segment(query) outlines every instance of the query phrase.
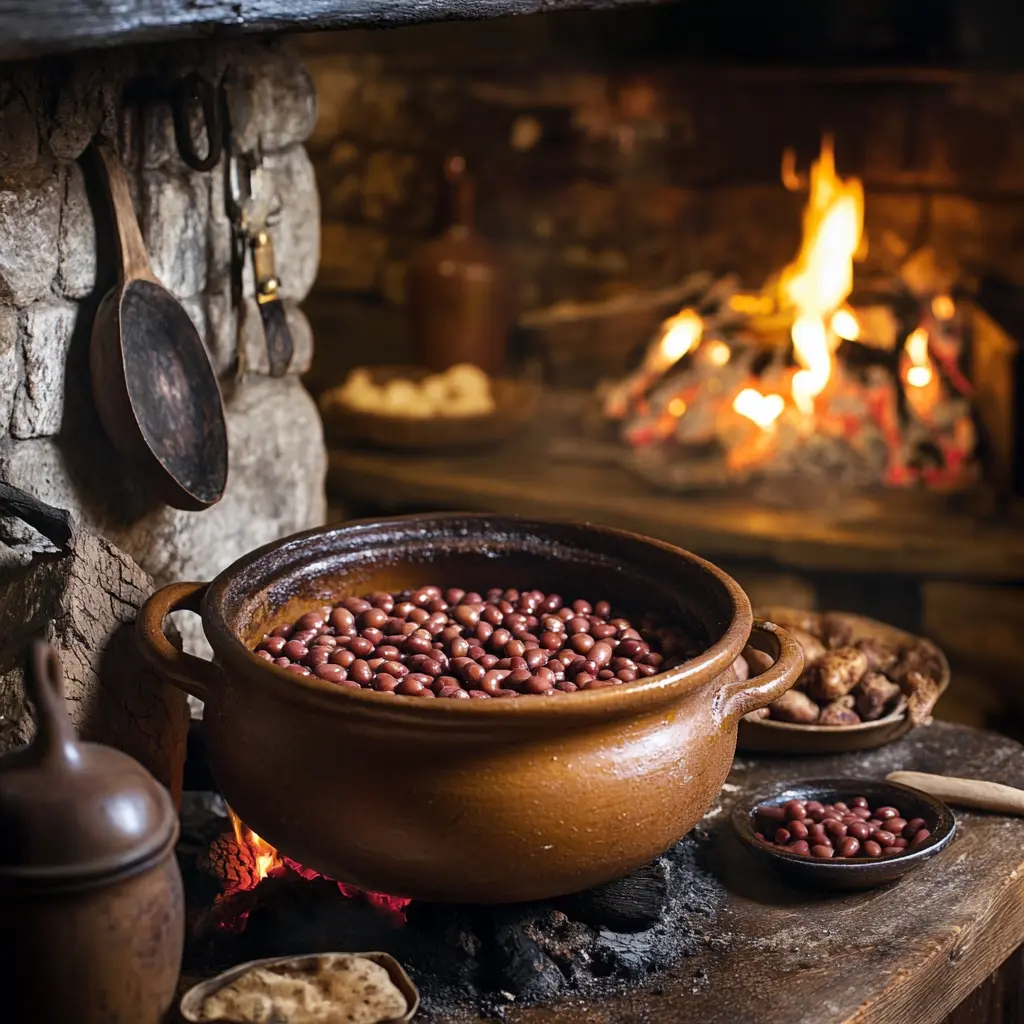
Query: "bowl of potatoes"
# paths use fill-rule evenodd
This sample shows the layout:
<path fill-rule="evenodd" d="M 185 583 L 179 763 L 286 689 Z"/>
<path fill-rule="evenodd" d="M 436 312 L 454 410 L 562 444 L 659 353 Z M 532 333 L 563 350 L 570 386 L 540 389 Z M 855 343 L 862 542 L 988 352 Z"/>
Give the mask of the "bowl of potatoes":
<path fill-rule="evenodd" d="M 930 641 L 890 625 L 865 617 L 843 612 L 811 612 L 781 607 L 766 607 L 755 610 L 757 616 L 781 625 L 802 645 L 805 669 L 793 688 L 766 708 L 749 714 L 740 722 L 738 749 L 753 752 L 827 753 L 874 748 L 893 741 L 917 726 L 930 721 L 933 708 L 950 681 L 950 669 L 943 652 Z M 758 653 L 748 648 L 736 671 L 759 672 Z"/>
<path fill-rule="evenodd" d="M 344 443 L 362 443 L 391 450 L 445 452 L 492 446 L 505 440 L 532 420 L 539 401 L 539 386 L 527 380 L 491 377 L 474 364 L 457 364 L 438 374 L 413 366 L 364 367 L 353 370 L 342 385 L 323 392 L 319 404 L 328 440 Z"/>

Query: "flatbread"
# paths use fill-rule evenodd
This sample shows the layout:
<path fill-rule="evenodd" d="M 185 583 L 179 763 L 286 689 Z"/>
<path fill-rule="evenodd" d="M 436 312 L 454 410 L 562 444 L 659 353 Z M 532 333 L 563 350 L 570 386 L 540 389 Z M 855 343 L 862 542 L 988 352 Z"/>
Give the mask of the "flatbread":
<path fill-rule="evenodd" d="M 303 961 L 301 966 L 290 964 L 254 967 L 205 999 L 200 1010 L 200 1021 L 229 1021 L 233 1024 L 379 1024 L 399 1018 L 409 1010 L 406 999 L 382 966 L 364 958 L 343 954 L 327 954 Z"/>

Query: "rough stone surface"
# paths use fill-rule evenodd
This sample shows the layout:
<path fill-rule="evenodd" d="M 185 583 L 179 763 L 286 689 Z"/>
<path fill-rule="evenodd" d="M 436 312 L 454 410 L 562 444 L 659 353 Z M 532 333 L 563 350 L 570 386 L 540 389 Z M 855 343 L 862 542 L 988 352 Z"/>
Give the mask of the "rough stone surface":
<path fill-rule="evenodd" d="M 8 430 L 13 410 L 15 397 L 20 382 L 18 342 L 18 316 L 13 310 L 0 308 L 0 436 Z"/>
<path fill-rule="evenodd" d="M 272 178 L 281 206 L 278 223 L 271 228 L 282 294 L 297 301 L 304 299 L 309 292 L 316 278 L 320 249 L 320 207 L 313 166 L 305 149 L 300 146 L 293 146 L 284 152 L 266 156 L 265 165 Z"/>
<path fill-rule="evenodd" d="M 209 176 L 196 173 L 183 177 L 172 176 L 156 170 L 145 177 L 143 186 L 142 213 L 143 234 L 149 253 L 154 274 L 170 291 L 180 298 L 193 296 L 203 291 L 206 282 L 207 264 L 206 238 Z"/>
<path fill-rule="evenodd" d="M 42 302 L 33 305 L 22 314 L 24 325 L 23 351 L 25 374 L 16 394 L 10 434 L 17 438 L 29 438 L 56 434 L 60 430 L 64 409 L 64 381 L 68 350 L 78 311 L 76 307 L 68 303 Z"/>
<path fill-rule="evenodd" d="M 69 163 L 67 167 L 64 202 L 61 211 L 59 245 L 58 286 L 64 296 L 73 299 L 80 299 L 91 293 L 96 284 L 97 264 L 97 250 L 96 227 L 86 192 L 83 174 L 80 166 L 76 163 Z"/>
<path fill-rule="evenodd" d="M 124 52 L 116 62 L 88 54 L 53 63 L 23 65 L 0 81 L 0 477 L 54 505 L 72 510 L 84 527 L 107 540 L 153 575 L 146 588 L 186 577 L 209 578 L 252 547 L 317 524 L 325 518 L 325 453 L 317 408 L 296 377 L 311 365 L 312 335 L 299 306 L 316 276 L 319 251 L 319 206 L 312 166 L 301 144 L 313 129 L 316 104 L 311 81 L 288 44 L 243 40 Z M 182 302 L 204 339 L 222 381 L 232 451 L 228 485 L 223 502 L 201 514 L 162 507 L 141 491 L 101 429 L 88 386 L 88 341 L 95 300 L 117 273 L 109 213 L 84 150 L 95 136 L 119 140 L 133 199 L 154 272 Z M 168 104 L 154 95 L 127 121 L 118 114 L 140 74 L 158 84 L 197 69 L 215 83 L 230 65 L 250 91 L 243 138 L 259 139 L 266 153 L 267 177 L 278 193 L 280 213 L 271 226 L 296 353 L 286 379 L 271 379 L 248 265 L 241 309 L 234 309 L 231 288 L 231 227 L 225 207 L 223 165 L 204 175 L 187 168 L 178 151 Z M 40 538 L 25 525 L 5 519 L 0 522 L 0 570 L 34 571 Z M 185 616 L 189 650 L 204 651 L 195 616 Z M 0 715 L 13 698 L 0 685 Z"/>
<path fill-rule="evenodd" d="M 17 81 L 9 80 L 0 83 L 0 169 L 5 170 L 30 168 L 34 166 L 39 154 L 39 134 L 36 119 L 28 98 Z"/>
<path fill-rule="evenodd" d="M 180 797 L 188 721 L 186 696 L 147 667 L 138 652 L 132 626 L 137 610 L 153 589 L 153 581 L 125 554 L 103 539 L 78 529 L 65 554 L 36 554 L 28 566 L 0 569 L 0 725 L 0 752 L 22 744 L 34 734 L 34 723 L 24 710 L 24 671 L 33 639 L 43 638 L 55 646 L 61 659 L 68 712 L 82 740 L 111 744 L 139 760 L 176 798 Z"/>
<path fill-rule="evenodd" d="M 61 198 L 63 190 L 59 171 L 52 167 L 22 175 L 9 174 L 0 177 L 0 297 L 20 307 L 42 298 L 48 291 L 57 269 Z"/>

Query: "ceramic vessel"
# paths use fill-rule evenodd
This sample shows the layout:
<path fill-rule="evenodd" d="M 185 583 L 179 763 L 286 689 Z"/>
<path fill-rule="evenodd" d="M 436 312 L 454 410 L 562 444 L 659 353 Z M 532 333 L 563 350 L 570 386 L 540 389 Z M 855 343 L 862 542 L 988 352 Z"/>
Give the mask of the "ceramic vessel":
<path fill-rule="evenodd" d="M 35 707 L 37 735 L 29 746 L 0 758 L 0 919 L 8 923 L 9 941 L 0 960 L 0 988 L 8 1005 L 18 1007 L 17 1024 L 158 1024 L 171 1004 L 180 970 L 184 931 L 183 887 L 174 852 L 179 826 L 170 796 L 135 760 L 111 748 L 76 741 L 64 703 L 56 656 L 51 649 L 39 644 L 29 678 L 29 694 Z"/>
<path fill-rule="evenodd" d="M 505 269 L 499 257 L 474 224 L 474 187 L 462 157 L 451 157 L 445 167 L 451 221 L 443 232 L 414 253 L 407 266 L 406 287 L 410 335 L 416 362 L 432 371 L 442 371 L 458 363 L 473 363 L 491 375 L 500 374 L 505 361 L 510 315 L 510 295 Z"/>
<path fill-rule="evenodd" d="M 801 671 L 802 655 L 797 642 L 775 625 L 755 622 L 742 588 L 717 567 L 679 548 L 625 532 L 586 525 L 467 514 L 435 514 L 362 522 L 315 530 L 264 547 L 237 561 L 210 584 L 181 583 L 159 590 L 141 610 L 136 626 L 148 660 L 206 703 L 204 722 L 213 773 L 227 801 L 251 828 L 290 857 L 325 874 L 376 891 L 426 900 L 490 903 L 538 899 L 578 891 L 626 874 L 670 847 L 696 823 L 715 799 L 733 761 L 739 718 L 784 693 Z M 528 698 L 481 701 L 426 700 L 344 688 L 288 672 L 256 657 L 250 650 L 271 627 L 341 596 L 431 584 L 483 589 L 495 586 L 556 590 L 567 598 L 607 599 L 626 617 L 654 610 L 670 612 L 707 641 L 705 652 L 675 669 L 629 684 L 552 699 Z M 200 610 L 216 664 L 178 652 L 165 638 L 161 626 L 169 611 Z M 774 664 L 763 674 L 740 683 L 731 667 L 749 640 L 774 656 Z"/>

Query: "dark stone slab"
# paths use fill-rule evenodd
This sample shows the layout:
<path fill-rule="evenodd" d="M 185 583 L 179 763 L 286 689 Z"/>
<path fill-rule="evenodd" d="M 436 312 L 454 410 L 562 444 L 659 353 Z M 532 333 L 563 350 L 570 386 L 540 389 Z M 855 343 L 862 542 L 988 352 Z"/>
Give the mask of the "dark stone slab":
<path fill-rule="evenodd" d="M 215 34 L 355 27 L 389 27 L 419 22 L 450 20 L 471 20 L 544 11 L 612 7 L 652 0 L 198 0 L 35 0 L 0 0 L 0 61 L 89 48 Z"/>

